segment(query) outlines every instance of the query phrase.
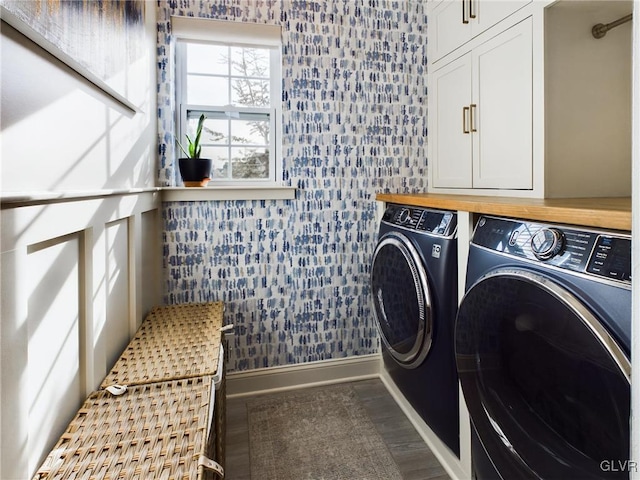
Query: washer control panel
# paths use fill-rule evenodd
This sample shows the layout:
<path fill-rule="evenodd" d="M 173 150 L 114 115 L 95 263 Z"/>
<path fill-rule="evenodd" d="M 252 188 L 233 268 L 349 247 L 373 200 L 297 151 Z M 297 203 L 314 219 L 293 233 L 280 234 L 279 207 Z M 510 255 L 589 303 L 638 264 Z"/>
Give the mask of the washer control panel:
<path fill-rule="evenodd" d="M 418 207 L 393 204 L 388 204 L 384 213 L 382 220 L 390 224 L 425 233 L 444 236 L 450 236 L 455 232 L 457 225 L 457 216 L 455 212 L 429 209 Z"/>
<path fill-rule="evenodd" d="M 480 246 L 514 256 L 548 264 L 556 267 L 606 278 L 627 283 L 631 283 L 631 236 L 623 233 L 582 230 L 569 227 L 482 216 L 477 223 L 471 243 Z"/>

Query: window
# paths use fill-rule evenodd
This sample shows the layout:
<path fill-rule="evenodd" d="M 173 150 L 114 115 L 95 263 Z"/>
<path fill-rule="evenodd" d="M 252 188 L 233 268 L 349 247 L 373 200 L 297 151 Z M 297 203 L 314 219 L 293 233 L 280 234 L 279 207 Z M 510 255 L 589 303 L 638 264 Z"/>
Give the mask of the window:
<path fill-rule="evenodd" d="M 209 26 L 202 37 L 193 32 L 186 38 L 178 38 L 176 45 L 176 92 L 179 109 L 178 137 L 183 139 L 194 134 L 201 113 L 206 116 L 201 139 L 202 151 L 201 156 L 213 159 L 212 179 L 218 184 L 237 185 L 253 185 L 276 184 L 282 177 L 279 162 L 281 139 L 281 54 L 279 27 L 260 25 L 248 30 L 246 24 L 205 20 Z M 277 28 L 277 42 L 265 43 L 260 33 L 262 27 Z"/>

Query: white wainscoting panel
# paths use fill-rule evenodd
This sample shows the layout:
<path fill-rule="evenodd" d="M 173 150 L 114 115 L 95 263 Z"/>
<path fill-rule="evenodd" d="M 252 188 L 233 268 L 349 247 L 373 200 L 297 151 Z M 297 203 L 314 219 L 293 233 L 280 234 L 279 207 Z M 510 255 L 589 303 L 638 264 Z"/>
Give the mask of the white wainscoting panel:
<path fill-rule="evenodd" d="M 123 219 L 107 224 L 105 231 L 106 237 L 106 321 L 104 330 L 99 335 L 104 339 L 106 354 L 106 370 L 110 370 L 126 347 L 130 337 L 130 327 L 129 308 L 130 304 L 129 291 L 129 243 L 128 220 Z"/>
<path fill-rule="evenodd" d="M 84 362 L 80 362 L 81 354 L 81 322 L 79 310 L 81 291 L 79 272 L 80 258 L 80 243 L 78 233 L 30 246 L 28 250 L 29 291 L 27 327 L 28 335 L 28 361 L 27 368 L 28 385 L 29 447 L 29 468 L 34 471 L 46 457 L 51 443 L 56 441 L 60 431 L 66 428 L 85 398 L 84 377 Z"/>
<path fill-rule="evenodd" d="M 152 253 L 142 255 L 143 241 L 159 246 L 161 233 L 158 229 L 159 192 L 150 191 L 107 195 L 100 198 L 78 198 L 23 205 L 3 203 L 0 251 L 1 274 L 0 371 L 0 417 L 2 424 L 0 463 L 0 479 L 30 479 L 88 394 L 97 388 L 110 367 L 125 348 L 132 333 L 152 305 L 160 303 L 159 261 L 150 261 L 159 251 L 152 245 Z M 143 257 L 148 265 L 141 266 Z"/>

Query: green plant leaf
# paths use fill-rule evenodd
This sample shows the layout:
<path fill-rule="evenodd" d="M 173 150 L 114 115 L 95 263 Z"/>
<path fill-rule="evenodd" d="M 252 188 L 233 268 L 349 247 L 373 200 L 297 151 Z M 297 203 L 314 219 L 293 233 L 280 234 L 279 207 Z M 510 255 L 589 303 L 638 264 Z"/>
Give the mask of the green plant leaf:
<path fill-rule="evenodd" d="M 199 158 L 201 150 L 201 146 L 199 145 L 202 132 L 203 128 L 203 125 L 206 118 L 204 114 L 202 114 L 199 118 L 198 124 L 196 132 L 196 136 L 194 142 L 194 148 L 195 154 L 194 158 Z"/>
<path fill-rule="evenodd" d="M 176 143 L 180 148 L 185 155 L 190 158 L 200 158 L 201 150 L 201 146 L 199 145 L 204 123 L 206 117 L 203 113 L 199 118 L 198 125 L 196 131 L 196 137 L 192 140 L 189 135 L 185 135 L 188 142 L 188 150 L 186 150 L 180 142 L 176 139 Z"/>
<path fill-rule="evenodd" d="M 186 157 L 189 157 L 189 153 L 188 153 L 180 142 L 176 139 L 176 143 L 182 151 Z"/>

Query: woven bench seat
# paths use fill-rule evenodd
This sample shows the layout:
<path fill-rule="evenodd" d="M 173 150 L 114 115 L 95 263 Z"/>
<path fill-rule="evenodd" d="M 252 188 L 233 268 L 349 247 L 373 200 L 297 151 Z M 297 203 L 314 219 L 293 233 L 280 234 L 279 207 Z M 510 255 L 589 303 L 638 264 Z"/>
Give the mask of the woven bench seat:
<path fill-rule="evenodd" d="M 212 438 L 209 434 L 210 396 L 213 391 L 211 376 L 200 377 L 131 387 L 122 396 L 114 396 L 103 390 L 91 394 L 34 477 L 39 480 L 68 479 L 141 479 L 215 479 L 215 473 L 200 464 L 203 457 L 209 458 L 214 448 Z"/>
<path fill-rule="evenodd" d="M 123 353 L 101 384 L 101 389 L 115 384 L 132 385 L 209 375 L 222 376 L 218 369 L 221 354 L 223 314 L 224 308 L 222 301 L 211 303 L 187 304 L 154 307 L 147 316 Z"/>
<path fill-rule="evenodd" d="M 39 480 L 59 479 L 106 480 L 186 479 L 209 480 L 221 478 L 224 465 L 225 406 L 226 384 L 222 325 L 224 307 L 222 302 L 155 307 L 151 310 L 111 371 L 102 382 L 100 390 L 91 394 L 34 477 Z M 122 395 L 114 395 L 105 389 L 113 385 L 127 386 Z"/>

